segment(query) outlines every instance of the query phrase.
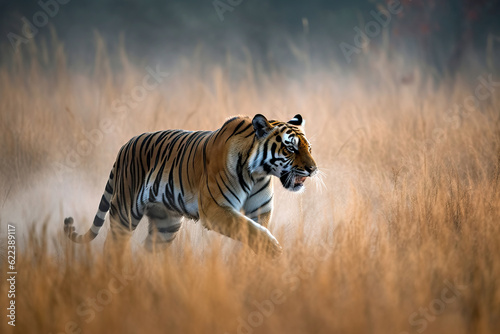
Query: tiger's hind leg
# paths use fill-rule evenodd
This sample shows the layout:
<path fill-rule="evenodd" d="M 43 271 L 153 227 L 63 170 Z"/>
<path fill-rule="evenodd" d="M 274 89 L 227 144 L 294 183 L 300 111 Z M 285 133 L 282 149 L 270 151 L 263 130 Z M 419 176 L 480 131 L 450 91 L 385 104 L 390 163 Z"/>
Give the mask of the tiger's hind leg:
<path fill-rule="evenodd" d="M 131 214 L 125 215 L 119 215 L 114 205 L 112 203 L 110 211 L 110 229 L 104 244 L 104 252 L 110 256 L 122 256 L 130 245 L 130 241 L 133 232 L 139 223 L 142 217 L 134 218 Z"/>
<path fill-rule="evenodd" d="M 146 215 L 148 216 L 149 222 L 148 235 L 145 241 L 145 249 L 151 252 L 160 251 L 164 251 L 175 238 L 181 226 L 181 222 L 182 216 L 177 213 L 167 210 L 162 206 L 156 204 L 152 204 L 147 206 Z"/>

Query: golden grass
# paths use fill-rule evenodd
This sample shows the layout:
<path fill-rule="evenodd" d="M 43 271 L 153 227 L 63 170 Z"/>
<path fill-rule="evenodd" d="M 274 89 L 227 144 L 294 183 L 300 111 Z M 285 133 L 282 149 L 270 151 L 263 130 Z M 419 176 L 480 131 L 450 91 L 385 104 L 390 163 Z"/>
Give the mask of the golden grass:
<path fill-rule="evenodd" d="M 2 250 L 5 254 L 7 221 L 18 226 L 16 328 L 7 325 L 5 307 L 0 325 L 1 333 L 130 333 L 495 333 L 500 327 L 500 200 L 499 189 L 500 159 L 499 87 L 470 112 L 454 114 L 449 109 L 473 96 L 478 81 L 448 80 L 436 85 L 426 82 L 425 72 L 415 67 L 411 70 L 400 58 L 367 60 L 364 69 L 353 68 L 350 76 L 335 63 L 290 74 L 263 71 L 249 61 L 224 60 L 222 65 L 204 64 L 202 56 L 162 65 L 171 74 L 121 119 L 111 105 L 141 82 L 152 64 L 132 65 L 123 53 L 115 63 L 99 48 L 94 67 L 69 70 L 60 45 L 49 55 L 32 45 L 32 55 L 0 67 L 0 192 Z M 236 243 L 187 220 L 167 254 L 152 256 L 137 248 L 119 265 L 102 256 L 99 239 L 87 247 L 71 245 L 62 235 L 62 216 L 73 215 L 81 232 L 89 226 L 116 153 L 122 143 L 137 133 L 167 128 L 216 129 L 230 115 L 259 113 L 282 120 L 301 112 L 325 183 L 308 181 L 306 192 L 297 197 L 277 187 L 276 208 L 271 228 L 284 247 L 284 255 L 275 261 L 260 257 Z M 105 117 L 111 119 L 116 127 L 69 166 L 75 150 Z M 414 81 L 406 86 L 400 83 L 401 68 L 413 71 Z M 5 278 L 0 282 L 0 294 L 5 301 L 8 288 Z M 47 206 L 47 196 L 56 199 Z M 485 70 L 477 75 L 489 76 Z"/>

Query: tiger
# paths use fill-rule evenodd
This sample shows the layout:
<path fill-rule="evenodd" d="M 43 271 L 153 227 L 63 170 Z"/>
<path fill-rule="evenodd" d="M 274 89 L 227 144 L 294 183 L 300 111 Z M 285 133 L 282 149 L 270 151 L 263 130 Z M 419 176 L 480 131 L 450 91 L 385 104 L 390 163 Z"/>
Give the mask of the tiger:
<path fill-rule="evenodd" d="M 64 220 L 64 233 L 75 243 L 88 243 L 97 236 L 109 210 L 111 239 L 115 240 L 121 236 L 129 238 L 145 214 L 148 219 L 148 234 L 144 243 L 146 250 L 165 249 L 175 238 L 180 228 L 182 217 L 201 222 L 205 228 L 246 244 L 256 253 L 262 252 L 273 257 L 279 256 L 283 251 L 280 244 L 267 227 L 272 216 L 274 191 L 272 176 L 278 177 L 283 187 L 292 192 L 303 192 L 306 179 L 315 175 L 319 170 L 312 156 L 311 145 L 305 135 L 305 121 L 299 113 L 287 122 L 270 120 L 259 113 L 251 119 L 247 116 L 236 116 L 229 119 L 216 131 L 200 131 L 168 130 L 142 134 L 133 138 L 121 147 L 113 166 L 92 225 L 86 234 L 77 234 L 72 216 Z"/>

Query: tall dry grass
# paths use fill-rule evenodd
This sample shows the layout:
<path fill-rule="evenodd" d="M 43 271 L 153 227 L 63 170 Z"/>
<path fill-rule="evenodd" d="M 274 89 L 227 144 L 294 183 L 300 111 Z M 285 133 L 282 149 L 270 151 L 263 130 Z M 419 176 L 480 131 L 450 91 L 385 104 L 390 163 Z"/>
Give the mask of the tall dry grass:
<path fill-rule="evenodd" d="M 31 54 L 15 58 L 0 68 L 0 192 L 2 251 L 5 255 L 6 223 L 14 223 L 18 228 L 16 328 L 8 325 L 4 314 L 0 327 L 2 333 L 173 333 L 496 333 L 500 326 L 500 198 L 499 191 L 500 159 L 499 86 L 469 111 L 451 109 L 473 98 L 479 81 L 461 77 L 436 84 L 427 80 L 426 72 L 397 56 L 372 56 L 359 68 L 346 69 L 334 62 L 285 72 L 266 71 L 252 61 L 230 58 L 207 64 L 201 54 L 173 62 L 165 58 L 161 66 L 171 75 L 121 116 L 113 108 L 113 102 L 140 85 L 150 64 L 132 64 L 122 51 L 116 58 L 107 55 L 100 41 L 94 63 L 68 66 L 61 44 L 48 47 L 31 45 Z M 215 129 L 230 115 L 258 113 L 282 120 L 301 112 L 307 122 L 306 129 L 323 175 L 322 182 L 310 180 L 304 193 L 296 196 L 276 187 L 276 210 L 270 227 L 284 247 L 284 255 L 275 261 L 260 257 L 238 244 L 186 220 L 177 239 L 165 254 L 153 256 L 138 248 L 145 231 L 138 231 L 121 265 L 101 255 L 102 236 L 88 247 L 71 245 L 61 234 L 63 216 L 74 215 L 82 232 L 89 226 L 119 145 L 138 133 L 168 128 Z M 81 154 L 75 153 L 89 132 L 100 128 L 100 121 L 110 118 L 115 128 Z M 0 283 L 1 298 L 5 302 L 8 288 L 5 278 Z M 409 81 L 400 79 L 403 74 L 413 78 Z M 476 76 L 490 74 L 486 68 Z M 1 271 L 7 272 L 5 260 Z"/>

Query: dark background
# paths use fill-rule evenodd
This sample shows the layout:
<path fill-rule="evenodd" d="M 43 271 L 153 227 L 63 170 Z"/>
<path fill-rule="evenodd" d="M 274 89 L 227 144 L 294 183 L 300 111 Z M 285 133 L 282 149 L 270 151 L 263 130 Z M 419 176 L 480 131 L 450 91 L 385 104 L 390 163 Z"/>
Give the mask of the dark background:
<path fill-rule="evenodd" d="M 307 51 L 313 60 L 329 62 L 333 58 L 342 65 L 348 65 L 339 45 L 344 42 L 354 45 L 354 26 L 363 27 L 366 22 L 373 20 L 369 11 L 387 7 L 387 1 L 350 0 L 274 1 L 243 0 L 236 7 L 226 0 L 220 1 L 231 6 L 232 11 L 226 11 L 222 22 L 216 11 L 213 1 L 105 0 L 71 0 L 66 4 L 60 5 L 57 14 L 49 18 L 49 23 L 40 29 L 34 38 L 37 42 L 49 40 L 53 30 L 64 44 L 68 58 L 91 59 L 96 43 L 96 33 L 102 36 L 111 54 L 122 43 L 133 60 L 148 61 L 157 58 L 187 56 L 202 52 L 205 58 L 213 60 L 222 59 L 229 53 L 236 57 L 250 58 L 266 67 L 293 61 L 299 56 L 292 51 L 294 47 Z M 462 67 L 467 66 L 467 57 L 472 54 L 480 61 L 486 61 L 486 50 L 493 51 L 497 58 L 500 53 L 500 0 L 449 0 L 419 1 L 400 0 L 403 12 L 392 17 L 386 33 L 373 37 L 368 48 L 369 52 L 400 52 L 417 59 L 441 74 L 452 74 Z M 33 15 L 42 9 L 36 0 L 0 1 L 0 16 L 1 46 L 4 55 L 13 50 L 7 36 L 9 32 L 22 35 L 22 16 L 33 22 Z M 353 55 L 353 63 L 358 62 L 360 57 Z"/>

